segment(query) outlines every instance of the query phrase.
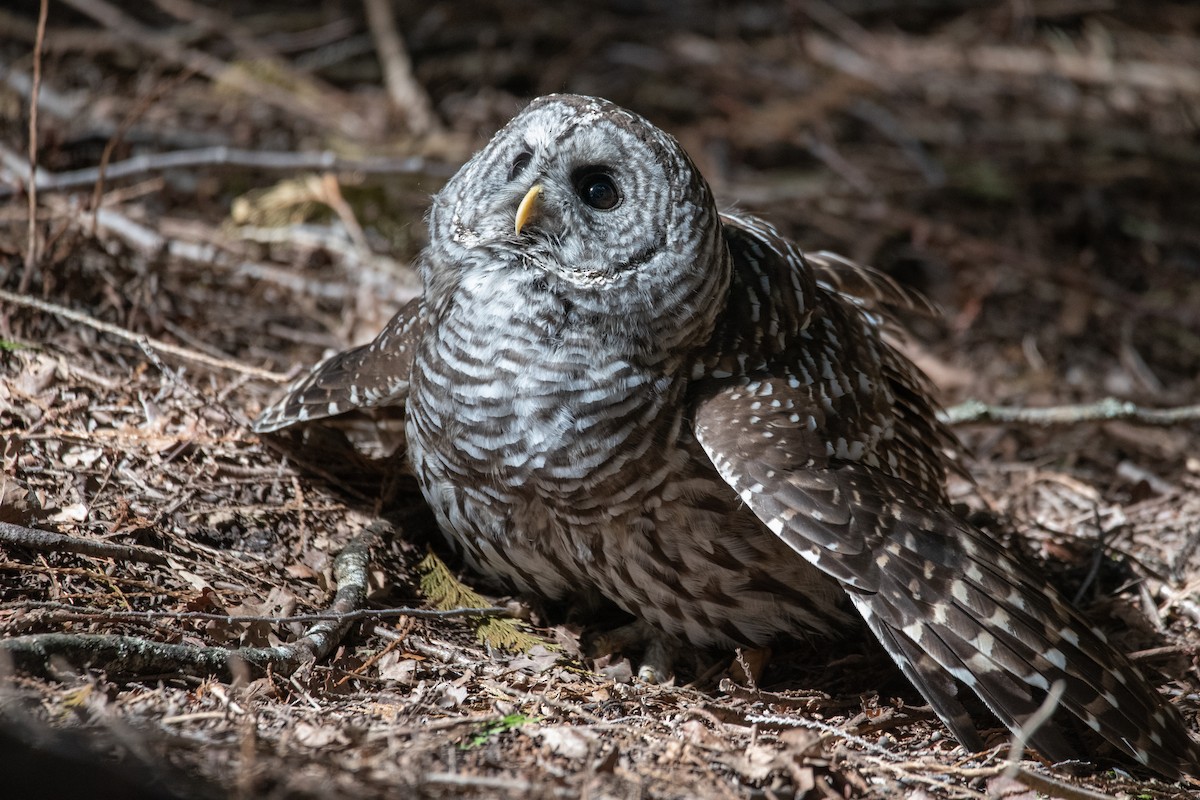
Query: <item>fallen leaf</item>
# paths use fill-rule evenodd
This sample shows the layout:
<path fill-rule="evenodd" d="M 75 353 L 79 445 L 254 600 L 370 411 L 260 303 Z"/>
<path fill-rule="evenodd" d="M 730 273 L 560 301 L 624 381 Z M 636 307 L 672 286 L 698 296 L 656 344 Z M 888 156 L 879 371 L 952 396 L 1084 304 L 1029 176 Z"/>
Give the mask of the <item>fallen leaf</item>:
<path fill-rule="evenodd" d="M 83 522 L 87 517 L 87 507 L 82 503 L 77 503 L 61 508 L 58 513 L 50 517 L 51 522 Z"/>
<path fill-rule="evenodd" d="M 567 725 L 550 727 L 541 727 L 527 731 L 531 737 L 540 740 L 541 744 L 555 754 L 569 759 L 576 760 L 587 758 L 592 751 L 593 744 L 598 741 L 597 735 L 585 729 Z"/>

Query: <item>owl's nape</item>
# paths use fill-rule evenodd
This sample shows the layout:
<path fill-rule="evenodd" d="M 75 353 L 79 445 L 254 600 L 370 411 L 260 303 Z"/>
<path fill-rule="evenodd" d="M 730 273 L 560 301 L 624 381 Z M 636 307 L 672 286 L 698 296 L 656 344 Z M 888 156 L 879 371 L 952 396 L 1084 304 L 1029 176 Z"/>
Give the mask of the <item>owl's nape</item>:
<path fill-rule="evenodd" d="M 328 360 L 261 417 L 255 428 L 264 431 L 358 407 L 404 405 L 409 462 L 444 534 L 474 569 L 519 591 L 561 601 L 584 592 L 603 595 L 670 639 L 702 647 L 756 645 L 786 636 L 814 640 L 843 630 L 855 608 L 894 660 L 966 747 L 982 746 L 961 692 L 972 691 L 1009 729 L 1020 731 L 1056 682 L 1064 688 L 1057 715 L 1032 734 L 1031 744 L 1054 760 L 1075 756 L 1068 716 L 1130 758 L 1168 776 L 1200 771 L 1200 755 L 1178 711 L 1045 582 L 949 510 L 943 485 L 954 438 L 940 421 L 925 377 L 886 340 L 891 305 L 927 312 L 926 302 L 878 274 L 828 254 L 806 255 L 760 220 L 718 213 L 707 185 L 676 141 L 640 117 L 595 97 L 553 96 L 537 100 L 505 127 L 438 194 L 429 215 L 430 244 L 421 257 L 424 296 L 401 311 L 374 343 Z"/>

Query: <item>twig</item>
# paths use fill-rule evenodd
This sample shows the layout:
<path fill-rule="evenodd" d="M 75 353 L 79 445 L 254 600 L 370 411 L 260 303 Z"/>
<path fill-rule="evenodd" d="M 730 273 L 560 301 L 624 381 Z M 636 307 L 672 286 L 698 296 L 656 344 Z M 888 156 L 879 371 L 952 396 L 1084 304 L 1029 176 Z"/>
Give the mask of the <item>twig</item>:
<path fill-rule="evenodd" d="M 722 693 L 738 699 L 769 704 L 774 707 L 794 708 L 806 712 L 813 712 L 821 710 L 841 710 L 861 707 L 861 698 L 835 698 L 822 693 L 817 693 L 810 696 L 793 696 L 761 690 L 751 690 L 726 677 L 720 681 L 718 688 Z"/>
<path fill-rule="evenodd" d="M 441 610 L 396 607 L 384 609 L 359 609 L 343 613 L 322 613 L 284 616 L 262 615 L 236 615 L 205 612 L 157 611 L 113 611 L 83 607 L 48 601 L 23 601 L 15 604 L 5 604 L 0 608 L 68 612 L 81 616 L 100 617 L 109 621 L 132 622 L 150 622 L 156 620 L 211 622 L 230 624 L 239 623 L 264 623 L 278 625 L 298 623 L 374 621 L 404 617 L 416 619 L 452 619 L 466 617 L 512 617 L 510 609 L 503 607 L 464 608 Z"/>
<path fill-rule="evenodd" d="M 38 153 L 38 104 L 42 75 L 42 55 L 48 12 L 48 0 L 41 0 L 34 48 L 33 81 L 30 96 L 30 115 L 28 129 L 28 173 L 31 185 L 28 197 L 28 248 L 19 287 L 21 293 L 27 292 L 32 278 L 33 271 L 40 260 L 39 244 L 37 232 L 37 191 L 33 181 L 37 171 Z"/>
<path fill-rule="evenodd" d="M 314 176 L 310 178 L 311 188 L 314 194 L 338 215 L 351 240 L 358 249 L 360 258 L 369 259 L 373 257 L 373 253 L 365 233 L 352 208 L 342 195 L 339 183 L 333 173 L 325 173 L 318 178 Z"/>
<path fill-rule="evenodd" d="M 173 356 L 215 368 L 233 371 L 276 382 L 287 381 L 287 375 L 247 365 L 228 359 L 219 359 L 191 349 L 181 347 L 118 327 L 80 312 L 38 299 L 13 293 L 0 289 L 0 300 L 22 307 L 36 309 L 92 328 L 142 346 L 148 346 Z"/>
<path fill-rule="evenodd" d="M 245 70 L 233 67 L 207 53 L 182 46 L 176 39 L 142 24 L 106 0 L 63 0 L 66 4 L 95 20 L 118 36 L 136 46 L 153 53 L 169 63 L 181 65 L 210 79 L 235 88 L 248 96 L 303 117 L 324 129 L 335 128 L 348 137 L 361 137 L 366 124 L 362 118 L 350 111 L 326 92 L 321 92 L 310 84 L 305 87 L 306 91 L 291 91 L 254 77 Z"/>
<path fill-rule="evenodd" d="M 39 675 L 54 674 L 53 662 L 62 659 L 77 669 L 101 670 L 109 674 L 132 677 L 165 674 L 183 674 L 197 676 L 217 675 L 223 680 L 231 680 L 240 669 L 239 662 L 260 675 L 268 668 L 275 673 L 289 675 L 304 665 L 326 658 L 342 639 L 367 595 L 370 547 L 389 526 L 383 520 L 376 520 L 346 546 L 334 561 L 334 575 L 338 588 L 327 616 L 315 622 L 300 639 L 285 645 L 261 648 L 196 647 L 156 642 L 132 636 L 96 634 L 39 634 L 0 640 L 0 653 L 8 654 L 16 670 Z"/>
<path fill-rule="evenodd" d="M 98 175 L 94 185 L 92 197 L 92 219 L 91 230 L 94 231 L 98 225 L 98 212 L 103 202 L 106 172 L 115 149 L 123 140 L 136 121 L 142 117 L 157 100 L 167 92 L 179 86 L 192 77 L 193 73 L 189 70 L 185 70 L 170 80 L 158 82 L 137 104 L 133 110 L 128 113 L 107 141 L 101 155 L 100 161 L 96 168 Z"/>
<path fill-rule="evenodd" d="M 945 788 L 946 784 L 933 778 L 940 775 L 968 780 L 991 778 L 1006 774 L 1011 767 L 1007 762 L 986 767 L 965 767 L 938 763 L 930 760 L 897 762 L 862 753 L 859 757 L 872 764 L 898 775 L 927 784 Z M 1114 796 L 1092 790 L 1086 787 L 1071 785 L 1048 776 L 1023 767 L 1017 767 L 1014 779 L 1043 794 L 1068 800 L 1115 800 Z M 972 796 L 985 796 L 971 791 Z M 956 787 L 960 792 L 964 787 Z"/>
<path fill-rule="evenodd" d="M 804 36 L 805 51 L 816 61 L 881 85 L 930 73 L 942 75 L 974 72 L 1016 78 L 1055 76 L 1084 85 L 1126 87 L 1132 90 L 1186 96 L 1200 95 L 1200 70 L 1182 62 L 1115 58 L 1108 53 L 1096 54 L 1065 51 L 1033 46 L 991 45 L 963 48 L 960 42 L 875 33 L 848 38 L 839 33 L 839 37 L 853 43 L 849 47 L 813 30 Z"/>
<path fill-rule="evenodd" d="M 307 170 L 344 172 L 385 175 L 410 174 L 448 177 L 453 171 L 452 166 L 417 156 L 401 158 L 379 157 L 357 159 L 344 157 L 330 151 L 311 153 L 297 153 L 282 151 L 261 151 L 216 146 L 204 148 L 140 155 L 108 165 L 105 169 L 94 167 L 58 173 L 39 169 L 31 175 L 30 186 L 45 192 L 61 191 L 94 185 L 103 176 L 105 180 L 111 181 L 174 169 L 189 169 L 208 166 L 290 172 Z M 17 191 L 16 187 L 0 185 L 0 197 L 8 196 Z M 0 149 L 5 165 L 12 169 L 8 153 Z"/>
<path fill-rule="evenodd" d="M 981 422 L 1006 423 L 1016 422 L 1042 426 L 1069 425 L 1090 422 L 1125 421 L 1154 426 L 1170 426 L 1185 422 L 1200 421 L 1200 404 L 1167 409 L 1143 408 L 1134 403 L 1113 398 L 1106 398 L 1093 403 L 1065 405 L 1037 408 L 989 405 L 980 401 L 970 400 L 946 409 L 940 416 L 943 421 L 952 425 Z"/>
<path fill-rule="evenodd" d="M 876 744 L 833 725 L 809 717 L 788 717 L 772 714 L 746 714 L 745 721 L 752 723 L 760 723 L 793 727 L 800 727 L 818 731 L 844 740 L 861 748 L 867 752 L 887 760 L 895 761 L 899 759 L 898 755 Z"/>
<path fill-rule="evenodd" d="M 1169 655 L 1195 655 L 1200 654 L 1200 645 L 1190 644 L 1180 644 L 1157 647 L 1128 653 L 1130 660 L 1137 661 L 1157 659 Z"/>
<path fill-rule="evenodd" d="M 164 253 L 172 257 L 211 267 L 218 267 L 253 280 L 268 281 L 298 294 L 331 299 L 345 299 L 351 295 L 345 283 L 313 281 L 296 275 L 294 271 L 271 264 L 240 259 L 229 255 L 221 248 L 213 244 L 170 239 L 110 208 L 103 208 L 96 214 L 100 228 L 113 234 L 149 258 L 160 258 Z M 411 299 L 418 290 L 416 279 L 406 282 L 402 276 L 403 270 L 392 260 L 378 254 L 372 254 L 372 264 L 361 261 L 362 253 L 353 247 L 340 248 L 332 239 L 314 236 L 311 228 L 292 228 L 277 230 L 278 237 L 271 241 L 303 247 L 322 247 L 344 258 L 350 267 L 362 267 L 358 280 L 360 290 L 369 290 L 374 297 L 392 301 L 398 306 Z M 258 234 L 254 240 L 265 241 L 261 229 L 252 229 L 251 234 Z"/>
<path fill-rule="evenodd" d="M 1066 688 L 1064 680 L 1060 679 L 1052 683 L 1043 701 L 1035 712 L 1027 718 L 1024 722 L 1014 733 L 1006 759 L 1009 763 L 1009 768 L 1004 774 L 1010 778 L 1016 778 L 1020 768 L 1020 762 L 1029 741 L 1044 724 L 1050 719 L 1057 709 Z"/>
<path fill-rule="evenodd" d="M 402 38 L 398 32 L 390 0 L 364 0 L 368 23 L 383 70 L 385 85 L 395 107 L 403 113 L 408 127 L 413 134 L 422 135 L 436 130 L 439 126 L 430 98 L 413 74 L 412 62 Z"/>
<path fill-rule="evenodd" d="M 96 557 L 163 565 L 168 565 L 169 561 L 162 553 L 149 549 L 79 538 L 57 533 L 38 530 L 6 522 L 0 522 L 0 542 L 10 545 L 28 548 L 43 552 L 71 552 Z"/>
<path fill-rule="evenodd" d="M 1064 798 L 1064 800 L 1117 800 L 1113 795 L 1093 790 L 1087 787 L 1068 784 L 1064 782 L 1019 766 L 1014 765 L 1011 769 L 1011 774 L 1006 770 L 1005 774 L 1035 791 L 1046 796 Z"/>
<path fill-rule="evenodd" d="M 479 775 L 467 775 L 459 773 L 439 772 L 427 772 L 419 778 L 424 784 L 496 791 L 501 790 L 527 796 L 538 795 L 543 797 L 547 793 L 555 797 L 574 797 L 578 794 L 575 790 L 559 787 L 549 787 L 543 783 L 535 783 L 525 780 Z"/>

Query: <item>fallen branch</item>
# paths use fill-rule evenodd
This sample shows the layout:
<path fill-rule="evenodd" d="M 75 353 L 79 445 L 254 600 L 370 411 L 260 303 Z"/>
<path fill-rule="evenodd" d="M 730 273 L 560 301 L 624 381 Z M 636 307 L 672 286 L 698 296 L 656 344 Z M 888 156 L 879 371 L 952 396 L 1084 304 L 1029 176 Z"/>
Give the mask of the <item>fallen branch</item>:
<path fill-rule="evenodd" d="M 92 167 L 58 173 L 39 168 L 34 172 L 33 185 L 40 192 L 55 192 L 91 186 L 103 178 L 107 181 L 138 177 L 174 169 L 191 169 L 203 167 L 222 167 L 280 172 L 312 171 L 388 175 L 410 174 L 419 175 L 448 176 L 454 169 L 448 165 L 415 156 L 402 158 L 379 157 L 358 159 L 342 157 L 331 151 L 311 153 L 297 153 L 282 151 L 258 151 L 217 146 L 205 148 L 141 155 L 110 164 L 106 168 Z M 14 158 L 11 151 L 0 149 L 3 166 L 16 175 L 28 175 L 29 165 Z M 17 186 L 0 184 L 0 197 L 10 196 L 18 191 Z"/>
<path fill-rule="evenodd" d="M 163 565 L 169 565 L 167 557 L 160 552 L 149 549 L 79 538 L 52 532 L 38 530 L 10 523 L 0 522 L 0 543 L 27 548 L 43 552 L 71 552 L 94 557 Z"/>
<path fill-rule="evenodd" d="M 370 546 L 391 526 L 378 519 L 351 541 L 334 561 L 334 575 L 338 588 L 328 612 L 330 619 L 323 619 L 312 625 L 300 639 L 285 645 L 264 648 L 250 647 L 240 648 L 198 647 L 157 642 L 137 637 L 119 635 L 54 633 L 23 636 L 0 641 L 0 652 L 8 655 L 15 670 L 32 674 L 54 676 L 57 662 L 64 661 L 76 670 L 89 669 L 129 678 L 167 674 L 180 674 L 201 677 L 215 675 L 222 680 L 232 680 L 240 662 L 256 674 L 264 674 L 268 668 L 276 674 L 290 675 L 304 665 L 326 658 L 340 642 L 351 624 L 348 615 L 360 610 L 367 594 Z"/>
<path fill-rule="evenodd" d="M 940 416 L 943 422 L 953 425 L 984 422 L 1001 423 L 1023 423 L 1042 426 L 1069 425 L 1090 422 L 1124 421 L 1153 426 L 1170 426 L 1185 422 L 1200 421 L 1200 404 L 1167 409 L 1143 408 L 1134 403 L 1113 398 L 1106 398 L 1096 402 L 1036 408 L 991 405 L 972 400 L 947 408 Z"/>
<path fill-rule="evenodd" d="M 298 294 L 329 299 L 343 300 L 353 295 L 353 291 L 345 282 L 315 281 L 295 275 L 295 271 L 271 264 L 246 260 L 230 255 L 222 248 L 209 243 L 182 241 L 168 237 L 110 208 L 99 208 L 95 217 L 98 228 L 119 238 L 126 244 L 149 258 L 158 258 L 164 254 L 200 265 L 228 270 L 238 276 L 257 281 L 266 281 Z M 358 290 L 369 291 L 375 296 L 401 305 L 413 297 L 419 289 L 396 277 L 404 271 L 392 259 L 373 253 L 369 262 L 363 260 L 361 251 L 340 247 L 333 237 L 321 238 L 313 236 L 311 227 L 293 227 L 276 229 L 276 236 L 273 240 L 261 235 L 262 229 L 251 229 L 255 240 L 305 247 L 321 247 L 342 257 L 350 269 L 359 275 Z"/>
<path fill-rule="evenodd" d="M 113 611 L 76 606 L 57 602 L 30 601 L 0 605 L 1 609 L 23 609 L 70 613 L 81 618 L 100 617 L 107 621 L 126 622 L 148 622 L 156 620 L 189 621 L 194 622 L 287 624 L 295 623 L 375 621 L 403 617 L 418 619 L 445 619 L 465 617 L 512 617 L 511 609 L 496 606 L 439 610 L 404 607 L 395 607 L 383 609 L 357 609 L 351 611 L 282 616 L 270 615 L 235 615 L 206 612 L 160 611 Z"/>

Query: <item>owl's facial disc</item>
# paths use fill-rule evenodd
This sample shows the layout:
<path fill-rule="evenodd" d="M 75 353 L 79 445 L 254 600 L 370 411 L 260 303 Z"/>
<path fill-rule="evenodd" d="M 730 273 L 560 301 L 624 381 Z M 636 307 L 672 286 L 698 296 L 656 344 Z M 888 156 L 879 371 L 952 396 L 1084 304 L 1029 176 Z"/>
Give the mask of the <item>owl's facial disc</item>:
<path fill-rule="evenodd" d="M 440 192 L 431 211 L 431 263 L 452 266 L 457 272 L 477 270 L 523 282 L 535 278 L 534 271 L 551 275 L 564 284 L 590 290 L 634 286 L 638 292 L 662 291 L 669 294 L 696 279 L 692 268 L 713 233 L 717 215 L 707 188 L 678 144 L 641 117 L 597 98 L 557 95 L 536 100 L 503 128 Z"/>

